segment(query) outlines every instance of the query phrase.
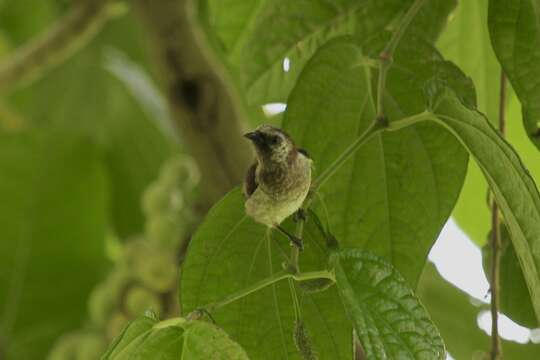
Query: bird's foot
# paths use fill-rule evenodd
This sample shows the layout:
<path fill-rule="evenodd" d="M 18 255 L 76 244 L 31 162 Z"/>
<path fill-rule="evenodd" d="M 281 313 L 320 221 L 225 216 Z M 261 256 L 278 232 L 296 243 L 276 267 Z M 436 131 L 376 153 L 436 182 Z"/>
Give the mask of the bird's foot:
<path fill-rule="evenodd" d="M 198 320 L 202 319 L 205 314 L 215 325 L 216 321 L 211 314 L 207 309 L 203 308 L 197 308 L 188 314 L 186 318 L 189 320 Z"/>
<path fill-rule="evenodd" d="M 303 240 L 293 235 L 292 234 L 289 238 L 293 246 L 295 246 L 300 250 L 298 251 L 303 251 L 304 249 Z"/>
<path fill-rule="evenodd" d="M 304 223 L 307 219 L 307 213 L 303 208 L 299 208 L 293 215 L 293 221 L 296 223 L 300 221 L 304 221 Z"/>

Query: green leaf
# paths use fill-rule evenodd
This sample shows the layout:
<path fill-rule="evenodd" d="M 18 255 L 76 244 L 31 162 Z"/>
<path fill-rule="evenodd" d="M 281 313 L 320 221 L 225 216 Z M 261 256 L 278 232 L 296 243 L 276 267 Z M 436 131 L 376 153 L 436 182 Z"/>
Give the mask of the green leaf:
<path fill-rule="evenodd" d="M 320 190 L 329 211 L 329 220 L 332 230 L 343 246 L 364 248 L 388 259 L 413 286 L 422 271 L 423 261 L 449 215 L 459 193 L 465 174 L 467 155 L 455 138 L 433 124 L 421 124 L 398 132 L 379 135 L 363 146 Z M 372 88 L 373 74 L 358 45 L 348 37 L 330 41 L 318 51 L 305 68 L 289 99 L 283 126 L 300 147 L 307 149 L 314 161 L 315 176 L 329 166 L 375 119 L 374 98 Z M 432 46 L 407 36 L 395 56 L 395 65 L 389 73 L 386 101 L 389 119 L 398 119 L 421 111 L 426 107 L 425 83 L 434 78 L 453 85 L 469 103 L 474 103 L 474 92 L 469 81 L 454 67 L 444 62 Z M 370 55 L 377 54 L 387 41 L 388 36 L 379 36 L 364 46 Z"/>
<path fill-rule="evenodd" d="M 494 125 L 498 121 L 500 67 L 490 44 L 487 23 L 487 10 L 488 0 L 477 0 L 475 1 L 460 1 L 457 9 L 452 15 L 445 30 L 437 44 L 442 54 L 449 60 L 453 62 L 472 78 L 477 94 L 479 111 L 483 112 Z M 478 245 L 483 245 L 486 241 L 486 235 L 490 227 L 490 207 L 486 200 L 488 191 L 488 185 L 480 170 L 474 161 L 470 161 L 465 182 L 458 201 L 452 215 L 463 231 Z M 509 116 L 507 124 L 508 130 L 522 128 L 516 119 Z M 514 143 L 515 138 L 509 140 Z"/>
<path fill-rule="evenodd" d="M 188 321 L 181 318 L 175 325 L 165 326 L 161 325 L 170 320 L 160 323 L 154 318 L 144 316 L 131 322 L 102 358 L 102 360 L 142 359 L 160 359 L 203 360 L 207 359 L 226 360 L 247 360 L 248 358 L 243 349 L 229 338 L 225 332 L 214 325 L 201 321 Z"/>
<path fill-rule="evenodd" d="M 262 0 L 247 1 L 243 0 L 199 0 L 199 17 L 209 37 L 224 55 L 232 70 L 238 76 L 249 103 L 284 102 L 294 85 L 305 64 L 320 46 L 333 37 L 354 34 L 365 39 L 381 31 L 410 6 L 413 1 L 391 0 L 341 0 L 337 1 L 319 0 L 314 1 Z M 449 11 L 455 6 L 455 0 L 444 0 L 427 4 L 425 9 L 419 14 L 417 24 L 412 26 L 423 38 L 434 41 L 444 24 Z M 290 69 L 285 71 L 283 65 L 285 57 L 289 61 Z"/>
<path fill-rule="evenodd" d="M 84 317 L 88 295 L 92 288 L 100 279 L 107 267 L 104 251 L 104 242 L 107 219 L 106 213 L 108 202 L 106 176 L 99 152 L 88 140 L 61 132 L 31 130 L 14 134 L 0 133 L 0 227 L 3 233 L 0 245 L 0 339 L 2 350 L 7 359 L 42 359 L 55 339 L 61 334 L 80 325 Z"/>
<path fill-rule="evenodd" d="M 110 182 L 112 226 L 121 239 L 143 232 L 144 219 L 140 206 L 140 197 L 145 188 L 157 177 L 161 163 L 172 154 L 172 146 L 169 140 L 152 120 L 148 118 L 142 108 L 128 92 L 124 85 L 106 70 L 104 49 L 113 47 L 124 50 L 134 61 L 143 62 L 140 55 L 132 48 L 140 48 L 140 37 L 132 19 L 126 18 L 107 27 L 85 48 L 59 67 L 48 73 L 41 79 L 27 88 L 19 90 L 10 97 L 10 103 L 28 122 L 29 126 L 53 128 L 87 136 L 102 147 L 108 169 L 107 175 Z"/>
<path fill-rule="evenodd" d="M 472 304 L 469 296 L 443 279 L 432 264 L 428 263 L 422 275 L 417 291 L 418 296 L 426 308 L 441 334 L 451 356 L 456 359 L 476 359 L 482 352 L 488 353 L 490 345 L 490 337 L 476 325 L 479 312 L 487 310 L 487 305 L 477 306 Z M 540 352 L 540 344 L 521 344 L 511 341 L 502 340 L 503 354 L 506 359 L 535 359 Z"/>
<path fill-rule="evenodd" d="M 448 26 L 438 42 L 438 46 L 445 58 L 454 62 L 467 74 L 473 79 L 478 97 L 478 109 L 487 115 L 488 119 L 494 124 L 498 123 L 500 76 L 500 67 L 490 44 L 487 23 L 487 16 L 488 0 L 461 1 L 457 10 L 452 16 Z M 471 161 L 467 173 L 467 177 L 460 196 L 453 213 L 455 220 L 471 239 L 480 246 L 486 243 L 486 235 L 490 228 L 490 207 L 486 200 L 488 189 L 487 183 L 476 163 Z M 518 120 L 521 116 L 519 105 L 513 93 L 509 98 L 506 109 L 506 138 L 514 147 L 535 178 L 540 177 L 540 155 L 526 135 L 523 127 Z"/>
<path fill-rule="evenodd" d="M 489 42 L 489 35 L 487 25 L 487 10 L 488 0 L 478 0 L 474 1 L 460 1 L 456 10 L 452 15 L 445 29 L 437 43 L 438 48 L 446 59 L 453 62 L 472 78 L 477 93 L 478 101 L 477 107 L 482 112 L 495 124 L 498 117 L 500 67 Z"/>
<path fill-rule="evenodd" d="M 540 149 L 540 89 L 536 85 L 535 79 L 540 78 L 540 4 L 535 0 L 489 0 L 488 22 L 492 45 L 499 61 L 510 81 L 522 105 L 523 123 L 530 140 Z"/>
<path fill-rule="evenodd" d="M 483 172 L 494 194 L 505 220 L 515 250 L 525 277 L 537 318 L 540 319 L 540 241 L 540 197 L 535 183 L 513 148 L 504 140 L 483 115 L 464 106 L 450 91 L 446 90 L 438 95 L 433 102 L 433 120 L 446 128 L 458 138 L 471 154 Z"/>
<path fill-rule="evenodd" d="M 350 249 L 333 254 L 330 261 L 335 265 L 337 287 L 347 313 L 361 342 L 366 358 L 373 359 L 445 359 L 446 355 L 444 345 L 436 328 L 431 321 L 427 313 L 403 278 L 390 264 L 378 257 L 357 249 Z"/>
<path fill-rule="evenodd" d="M 535 316 L 528 289 L 518 260 L 512 245 L 508 231 L 505 226 L 501 223 L 501 242 L 499 272 L 499 297 L 500 311 L 519 324 L 531 328 L 539 327 L 539 323 Z M 484 271 L 490 280 L 492 261 L 492 247 L 490 241 L 482 248 Z"/>
<path fill-rule="evenodd" d="M 180 296 L 183 310 L 187 312 L 221 299 L 268 277 L 282 269 L 283 251 L 288 252 L 287 239 L 274 232 L 271 240 L 266 237 L 266 227 L 255 223 L 245 215 L 243 196 L 237 188 L 227 195 L 212 208 L 190 243 L 180 281 Z M 295 317 L 289 284 L 283 281 L 262 289 L 212 312 L 215 321 L 241 345 L 252 359 L 300 359 L 299 354 L 294 344 L 293 335 Z M 350 359 L 351 337 L 352 328 L 343 311 L 336 311 L 343 308 L 334 286 L 325 291 L 312 294 L 304 293 L 298 289 L 304 322 L 315 349 L 321 359 Z M 305 248 L 300 257 L 301 271 L 316 271 L 326 267 L 327 261 L 324 241 L 319 235 L 319 231 L 309 220 L 304 234 Z"/>

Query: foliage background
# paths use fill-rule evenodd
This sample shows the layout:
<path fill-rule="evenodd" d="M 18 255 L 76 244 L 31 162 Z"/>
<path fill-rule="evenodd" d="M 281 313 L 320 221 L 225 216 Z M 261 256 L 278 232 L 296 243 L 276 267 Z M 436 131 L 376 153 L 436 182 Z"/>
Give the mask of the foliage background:
<path fill-rule="evenodd" d="M 44 73 L 35 81 L 3 92 L 0 106 L 0 359 L 37 359 L 46 357 L 61 335 L 89 327 L 89 301 L 92 290 L 113 272 L 124 245 L 148 231 L 148 214 L 143 213 L 142 196 L 151 183 L 159 181 L 160 169 L 167 159 L 188 151 L 199 165 L 203 182 L 197 190 L 188 190 L 195 199 L 191 205 L 196 215 L 183 225 L 183 231 L 189 233 L 211 204 L 240 180 L 251 154 L 239 137 L 242 128 L 250 128 L 264 121 L 280 123 L 278 116 L 267 120 L 260 107 L 266 103 L 285 102 L 299 72 L 314 50 L 333 36 L 350 32 L 349 19 L 306 36 L 301 28 L 281 28 L 282 32 L 270 33 L 265 30 L 265 21 L 271 23 L 273 18 L 263 19 L 257 28 L 240 22 L 264 2 L 200 1 L 202 19 L 214 19 L 212 24 L 201 23 L 205 33 L 195 36 L 183 28 L 168 39 L 158 26 L 174 22 L 175 11 L 167 11 L 170 3 L 153 6 L 144 0 L 120 4 L 116 15 L 80 50 L 60 65 Z M 497 120 L 499 76 L 500 69 L 490 44 L 487 23 L 488 0 L 460 1 L 447 24 L 445 14 L 440 21 L 444 28 L 436 44 L 443 56 L 461 68 L 474 81 L 479 111 Z M 418 287 L 418 293 L 440 330 L 452 355 L 457 359 L 466 359 L 478 350 L 487 348 L 488 337 L 476 327 L 476 316 L 481 309 L 468 301 L 467 296 L 451 286 L 429 265 L 422 274 Z M 69 12 L 76 0 L 0 0 L 0 55 L 5 57 Z M 486 183 L 475 163 L 469 160 L 466 181 L 452 216 L 472 240 L 480 247 L 485 245 L 490 226 Z M 517 150 L 533 177 L 540 179 L 540 155 L 525 134 L 521 121 L 521 109 L 514 93 L 510 90 L 507 109 L 508 140 Z M 209 105 L 220 109 L 217 115 L 190 108 L 185 95 L 178 101 L 177 81 L 192 80 L 200 85 L 207 76 L 222 102 Z M 276 51 L 274 62 L 265 63 L 265 35 L 296 43 L 301 40 L 304 47 L 294 47 L 291 52 Z M 531 359 L 539 347 L 505 342 L 504 347 L 508 359 Z M 383 27 L 384 16 L 390 18 L 404 5 L 399 1 L 388 1 L 377 22 L 356 31 L 373 31 Z M 226 130 L 195 129 L 194 124 L 207 116 L 225 119 Z M 207 153 L 208 144 L 228 148 L 225 161 Z M 332 11 L 325 12 L 324 1 L 314 1 L 311 15 L 333 17 Z M 425 14 L 420 18 L 417 30 L 438 26 L 436 20 Z M 175 64 L 164 64 L 162 51 L 174 54 L 188 53 Z M 210 44 L 197 52 L 188 44 L 200 42 L 205 37 Z M 430 10 L 442 12 L 455 6 L 451 0 Z M 282 61 L 285 56 L 291 60 L 291 71 L 284 74 Z M 197 60 L 209 52 L 217 54 L 205 64 Z M 221 8 L 228 8 L 227 17 L 219 18 Z M 258 61 L 245 56 L 245 48 L 249 50 Z M 353 2 L 342 1 L 343 5 L 355 10 Z M 408 276 L 415 279 L 420 273 L 421 267 Z M 292 112 L 286 115 L 284 125 L 295 116 Z M 463 314 L 463 319 L 457 323 L 453 314 Z M 306 10 L 299 1 L 298 12 Z"/>

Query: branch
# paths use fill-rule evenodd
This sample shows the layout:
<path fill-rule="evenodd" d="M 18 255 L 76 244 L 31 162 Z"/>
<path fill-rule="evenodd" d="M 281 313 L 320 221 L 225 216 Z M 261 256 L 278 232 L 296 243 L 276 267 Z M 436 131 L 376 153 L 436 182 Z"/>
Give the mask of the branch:
<path fill-rule="evenodd" d="M 99 31 L 106 21 L 123 13 L 123 7 L 108 0 L 78 0 L 73 6 L 68 14 L 44 32 L 20 47 L 3 59 L 0 65 L 0 92 L 6 91 L 22 84 L 27 84 L 43 75 L 48 70 L 62 63 L 82 47 Z"/>
<path fill-rule="evenodd" d="M 494 199 L 492 205 L 492 218 L 491 223 L 492 227 L 491 234 L 492 261 L 490 270 L 491 276 L 490 292 L 491 294 L 491 316 L 492 320 L 491 335 L 491 359 L 496 360 L 501 358 L 502 354 L 501 342 L 498 329 L 498 315 L 500 303 L 499 296 L 499 289 L 500 267 L 501 256 L 500 252 L 501 248 L 501 240 L 500 223 L 498 207 Z M 500 81 L 499 114 L 499 130 L 503 138 L 505 135 L 505 116 L 506 94 L 506 77 L 503 70 L 501 70 Z"/>
<path fill-rule="evenodd" d="M 190 1 L 184 0 L 136 0 L 134 3 L 139 17 L 146 26 L 155 55 L 155 64 L 175 122 L 182 140 L 186 145 L 186 149 L 196 160 L 201 170 L 201 211 L 205 211 L 228 191 L 242 181 L 246 170 L 253 159 L 253 154 L 247 142 L 243 141 L 241 136 L 245 127 L 246 116 L 233 86 L 234 82 L 227 78 L 227 73 L 208 46 L 203 35 Z"/>

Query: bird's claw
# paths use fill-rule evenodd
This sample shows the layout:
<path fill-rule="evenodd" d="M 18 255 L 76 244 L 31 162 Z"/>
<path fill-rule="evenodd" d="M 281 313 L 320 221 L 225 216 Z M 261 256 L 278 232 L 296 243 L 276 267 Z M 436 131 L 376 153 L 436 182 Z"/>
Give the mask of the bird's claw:
<path fill-rule="evenodd" d="M 303 208 L 299 208 L 293 215 L 293 221 L 296 223 L 300 221 L 306 221 L 307 219 L 307 213 Z"/>
<path fill-rule="evenodd" d="M 197 308 L 192 311 L 192 312 L 188 314 L 187 319 L 190 320 L 198 320 L 202 319 L 205 314 L 215 325 L 216 321 L 211 314 L 207 309 L 203 308 Z"/>
<path fill-rule="evenodd" d="M 299 238 L 295 236 L 291 236 L 290 239 L 292 244 L 298 248 L 300 252 L 304 250 L 303 242 L 302 239 Z"/>

